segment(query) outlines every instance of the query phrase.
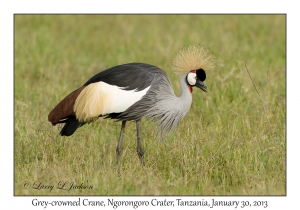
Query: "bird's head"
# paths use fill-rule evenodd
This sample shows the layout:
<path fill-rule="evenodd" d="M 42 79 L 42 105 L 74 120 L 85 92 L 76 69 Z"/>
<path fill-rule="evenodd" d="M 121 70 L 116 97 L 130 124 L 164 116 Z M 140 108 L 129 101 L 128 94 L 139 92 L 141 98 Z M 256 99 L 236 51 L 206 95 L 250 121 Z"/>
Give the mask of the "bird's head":
<path fill-rule="evenodd" d="M 185 48 L 184 48 L 177 53 L 173 60 L 172 65 L 173 70 L 177 73 L 182 74 L 186 74 L 186 80 L 192 93 L 192 89 L 191 87 L 195 86 L 201 89 L 207 93 L 207 88 L 204 82 L 206 78 L 206 73 L 203 69 L 208 70 L 214 68 L 216 64 L 216 60 L 213 54 L 207 49 L 199 45 L 191 45 Z"/>
<path fill-rule="evenodd" d="M 195 86 L 201 89 L 205 92 L 207 92 L 207 88 L 204 82 L 206 78 L 206 74 L 204 70 L 203 69 L 199 69 L 197 70 L 193 70 L 188 73 L 186 77 L 187 82 L 191 87 Z"/>

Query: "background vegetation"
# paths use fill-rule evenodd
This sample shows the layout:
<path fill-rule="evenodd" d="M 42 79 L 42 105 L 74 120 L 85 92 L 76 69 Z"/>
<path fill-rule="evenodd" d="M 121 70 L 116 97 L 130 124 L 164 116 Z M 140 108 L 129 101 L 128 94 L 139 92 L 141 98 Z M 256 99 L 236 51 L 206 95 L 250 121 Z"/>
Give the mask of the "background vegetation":
<path fill-rule="evenodd" d="M 14 195 L 286 195 L 286 140 L 285 135 L 286 123 L 286 17 L 282 15 L 15 15 L 14 60 L 15 71 L 14 76 Z M 217 68 L 207 72 L 206 84 L 209 89 L 207 94 L 198 89 L 193 91 L 193 103 L 190 111 L 175 132 L 162 141 L 155 138 L 153 123 L 147 120 L 142 120 L 142 139 L 144 146 L 146 167 L 140 164 L 136 152 L 136 141 L 135 122 L 127 123 L 123 146 L 124 150 L 121 174 L 117 173 L 115 151 L 121 123 L 110 120 L 100 119 L 96 122 L 82 127 L 71 137 L 59 137 L 60 126 L 53 127 L 47 120 L 48 114 L 55 105 L 69 93 L 83 84 L 93 75 L 115 65 L 132 62 L 143 62 L 155 65 L 165 70 L 170 78 L 176 93 L 180 95 L 179 77 L 171 71 L 171 60 L 178 50 L 189 44 L 201 44 L 213 51 L 219 61 Z M 66 182 L 65 189 L 72 182 L 86 186 L 93 186 L 93 189 L 82 189 L 62 190 L 56 188 L 59 182 Z M 54 185 L 54 190 L 45 189 L 37 190 L 38 183 L 42 186 Z M 247 68 L 258 90 L 258 95 L 248 74 Z"/>

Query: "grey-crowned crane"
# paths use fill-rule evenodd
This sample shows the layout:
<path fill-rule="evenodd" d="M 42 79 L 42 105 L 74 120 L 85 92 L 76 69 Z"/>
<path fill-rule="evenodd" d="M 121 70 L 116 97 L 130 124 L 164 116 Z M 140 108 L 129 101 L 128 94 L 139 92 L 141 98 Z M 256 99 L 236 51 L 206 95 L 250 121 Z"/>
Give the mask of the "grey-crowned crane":
<path fill-rule="evenodd" d="M 192 95 L 193 87 L 197 87 L 206 92 L 207 88 L 203 81 L 207 78 L 205 71 L 215 66 L 215 60 L 213 55 L 206 49 L 199 46 L 192 45 L 179 51 L 173 61 L 173 68 L 176 72 L 181 74 L 180 80 L 181 94 L 178 98 L 175 94 L 170 81 L 165 72 L 159 68 L 155 66 L 143 63 L 130 63 L 116 66 L 103 71 L 90 78 L 84 85 L 75 90 L 63 99 L 49 114 L 48 119 L 53 125 L 60 123 L 66 123 L 59 134 L 63 136 L 71 136 L 79 127 L 96 120 L 98 118 L 104 116 L 122 121 L 121 129 L 116 151 L 117 151 L 117 162 L 119 166 L 122 152 L 122 142 L 126 121 L 136 121 L 137 139 L 137 154 L 144 165 L 143 157 L 144 153 L 141 142 L 140 122 L 143 117 L 147 117 L 151 119 L 156 119 L 161 128 L 162 135 L 174 129 L 179 122 L 184 118 L 190 108 L 192 101 Z"/>

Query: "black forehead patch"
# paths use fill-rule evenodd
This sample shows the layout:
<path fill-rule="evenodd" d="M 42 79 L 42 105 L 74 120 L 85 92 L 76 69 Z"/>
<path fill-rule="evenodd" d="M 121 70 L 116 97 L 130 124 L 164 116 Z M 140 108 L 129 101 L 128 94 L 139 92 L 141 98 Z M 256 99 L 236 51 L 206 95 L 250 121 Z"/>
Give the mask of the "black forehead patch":
<path fill-rule="evenodd" d="M 204 70 L 202 69 L 198 69 L 197 71 L 196 69 L 196 74 L 199 80 L 201 81 L 205 81 L 206 77 L 206 74 Z"/>

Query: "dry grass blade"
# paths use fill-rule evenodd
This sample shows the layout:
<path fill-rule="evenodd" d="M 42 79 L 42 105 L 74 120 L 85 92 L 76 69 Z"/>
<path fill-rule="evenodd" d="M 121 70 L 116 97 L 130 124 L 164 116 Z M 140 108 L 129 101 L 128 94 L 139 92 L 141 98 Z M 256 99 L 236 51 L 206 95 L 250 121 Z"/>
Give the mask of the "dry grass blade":
<path fill-rule="evenodd" d="M 246 60 L 244 60 L 244 65 L 250 78 L 253 85 L 258 95 L 264 111 L 265 117 L 268 122 L 270 128 L 271 128 L 271 124 L 268 118 L 266 109 L 264 101 L 263 101 L 259 92 L 255 84 L 249 71 L 246 63 Z"/>

